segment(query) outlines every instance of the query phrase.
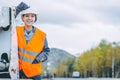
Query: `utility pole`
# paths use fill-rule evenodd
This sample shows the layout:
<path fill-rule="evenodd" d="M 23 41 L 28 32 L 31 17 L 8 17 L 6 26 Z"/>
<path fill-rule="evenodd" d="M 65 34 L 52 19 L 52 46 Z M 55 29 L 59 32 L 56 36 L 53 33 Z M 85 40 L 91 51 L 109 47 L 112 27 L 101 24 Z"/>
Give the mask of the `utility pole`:
<path fill-rule="evenodd" d="M 114 56 L 112 56 L 112 78 L 114 78 L 114 63 L 115 59 L 114 61 Z"/>
<path fill-rule="evenodd" d="M 116 77 L 115 76 L 114 72 L 115 74 L 114 70 L 115 60 L 115 54 L 116 52 L 114 48 L 116 47 L 116 42 L 113 42 L 112 46 L 114 50 L 113 49 L 112 56 L 112 78 Z"/>

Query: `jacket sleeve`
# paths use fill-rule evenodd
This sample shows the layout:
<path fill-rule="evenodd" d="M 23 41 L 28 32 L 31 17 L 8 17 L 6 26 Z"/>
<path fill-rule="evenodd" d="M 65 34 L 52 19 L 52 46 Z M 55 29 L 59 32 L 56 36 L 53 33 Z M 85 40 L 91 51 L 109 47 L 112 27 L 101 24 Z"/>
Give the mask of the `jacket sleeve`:
<path fill-rule="evenodd" d="M 50 48 L 48 46 L 47 38 L 45 38 L 44 42 L 44 46 L 43 50 L 36 58 L 33 62 L 34 63 L 43 62 L 47 60 L 48 58 L 49 52 L 50 54 Z"/>
<path fill-rule="evenodd" d="M 44 53 L 49 54 L 50 50 L 49 46 L 48 48 L 48 42 L 46 37 L 44 41 L 44 45 L 43 52 L 46 52 Z"/>

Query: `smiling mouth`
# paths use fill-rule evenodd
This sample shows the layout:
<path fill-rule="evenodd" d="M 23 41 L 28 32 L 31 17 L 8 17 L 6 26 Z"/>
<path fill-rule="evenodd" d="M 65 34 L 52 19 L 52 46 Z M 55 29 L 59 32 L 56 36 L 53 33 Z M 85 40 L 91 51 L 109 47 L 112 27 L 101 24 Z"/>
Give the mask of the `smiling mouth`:
<path fill-rule="evenodd" d="M 27 23 L 32 23 L 34 21 L 27 21 Z"/>

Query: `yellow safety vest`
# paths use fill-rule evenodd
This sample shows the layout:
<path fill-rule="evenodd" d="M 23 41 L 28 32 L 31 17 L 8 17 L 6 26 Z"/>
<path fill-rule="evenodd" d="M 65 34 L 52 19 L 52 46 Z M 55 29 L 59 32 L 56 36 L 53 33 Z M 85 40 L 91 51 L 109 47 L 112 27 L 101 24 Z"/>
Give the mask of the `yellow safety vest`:
<path fill-rule="evenodd" d="M 39 53 L 43 50 L 44 44 L 44 40 L 46 36 L 46 34 L 42 31 L 37 28 L 36 29 L 36 30 L 33 36 L 29 42 L 27 43 L 29 44 L 26 44 L 26 40 L 24 34 L 24 27 L 22 26 L 17 26 L 17 30 L 18 44 L 18 48 L 19 62 L 19 70 L 23 70 L 23 71 L 27 77 L 32 77 L 38 75 L 42 73 L 42 66 L 41 62 L 40 62 L 36 64 L 32 64 L 33 60 L 35 59 L 38 54 L 41 54 Z"/>

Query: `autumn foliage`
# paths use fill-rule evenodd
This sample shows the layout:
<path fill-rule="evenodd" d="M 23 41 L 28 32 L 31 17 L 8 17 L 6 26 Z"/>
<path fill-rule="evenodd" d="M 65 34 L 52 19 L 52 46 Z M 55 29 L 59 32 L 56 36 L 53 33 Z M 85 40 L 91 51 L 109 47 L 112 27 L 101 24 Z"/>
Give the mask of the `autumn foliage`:
<path fill-rule="evenodd" d="M 90 49 L 91 50 L 86 51 L 79 57 L 78 58 L 74 66 L 75 70 L 79 71 L 81 75 L 81 77 L 112 77 L 112 71 L 113 61 L 112 61 L 114 57 L 114 72 L 115 76 L 113 77 L 119 77 L 120 73 L 119 75 L 120 71 L 120 46 L 118 42 L 110 43 L 105 40 L 102 40 L 99 45 L 95 47 Z"/>

